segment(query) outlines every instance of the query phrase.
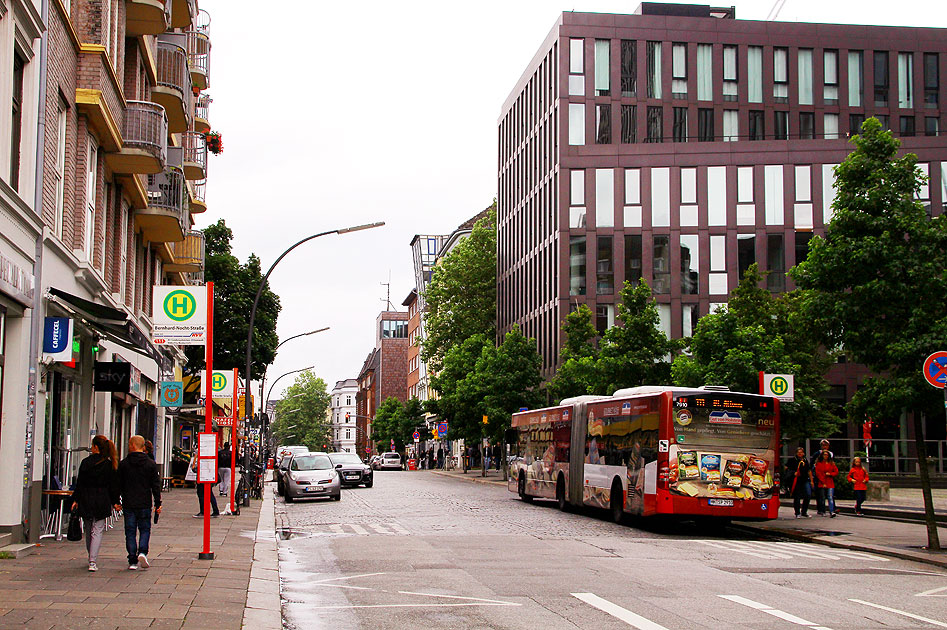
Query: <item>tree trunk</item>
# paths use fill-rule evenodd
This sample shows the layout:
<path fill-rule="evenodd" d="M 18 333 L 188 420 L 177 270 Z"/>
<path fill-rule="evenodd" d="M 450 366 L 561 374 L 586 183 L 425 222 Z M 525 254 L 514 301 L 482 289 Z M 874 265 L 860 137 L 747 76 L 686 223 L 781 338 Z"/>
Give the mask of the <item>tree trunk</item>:
<path fill-rule="evenodd" d="M 932 497 L 929 472 L 927 463 L 926 448 L 924 440 L 923 421 L 921 412 L 913 412 L 916 448 L 918 463 L 925 508 L 925 518 L 928 536 L 928 549 L 932 551 L 940 551 L 940 546 Z"/>

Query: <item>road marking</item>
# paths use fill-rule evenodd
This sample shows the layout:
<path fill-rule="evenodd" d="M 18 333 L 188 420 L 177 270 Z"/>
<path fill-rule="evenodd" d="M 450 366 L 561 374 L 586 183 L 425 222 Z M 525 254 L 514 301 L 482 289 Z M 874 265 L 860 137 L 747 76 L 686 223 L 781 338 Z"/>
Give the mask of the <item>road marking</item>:
<path fill-rule="evenodd" d="M 377 533 L 382 534 L 387 534 L 389 535 L 395 533 L 390 530 L 382 524 L 368 524 L 368 527 L 374 529 Z"/>
<path fill-rule="evenodd" d="M 915 596 L 921 597 L 928 596 L 947 597 L 947 586 L 944 586 L 916 594 Z M 944 591 L 944 595 L 935 595 L 936 593 L 940 593 Z"/>
<path fill-rule="evenodd" d="M 879 562 L 889 562 L 889 558 L 883 558 L 862 552 L 843 549 L 830 548 L 812 543 L 784 542 L 780 541 L 734 541 L 712 540 L 697 540 L 696 542 L 712 547 L 764 559 L 791 559 L 795 557 L 830 560 L 849 559 Z"/>
<path fill-rule="evenodd" d="M 831 630 L 828 628 L 806 620 L 781 610 L 773 608 L 769 605 L 758 602 L 736 595 L 718 595 L 719 597 L 754 609 L 776 617 L 797 625 L 805 626 L 813 630 Z"/>
<path fill-rule="evenodd" d="M 598 596 L 592 593 L 571 593 L 572 596 L 602 611 L 615 617 L 640 630 L 669 630 L 663 626 L 645 618 Z"/>
<path fill-rule="evenodd" d="M 515 603 L 505 603 L 499 604 L 491 603 L 469 602 L 462 603 L 435 603 L 413 604 L 387 604 L 365 605 L 307 606 L 306 610 L 331 610 L 354 609 L 402 608 L 425 608 L 448 607 L 464 607 L 483 606 L 490 607 L 514 605 L 518 606 L 521 604 Z"/>
<path fill-rule="evenodd" d="M 361 574 L 357 575 L 336 577 L 332 578 L 327 578 L 322 580 L 318 580 L 314 583 L 318 584 L 322 584 L 328 582 L 334 581 L 354 579 L 364 577 L 368 577 L 380 575 L 384 575 L 384 572 L 375 572 L 377 573 Z"/>
<path fill-rule="evenodd" d="M 462 600 L 479 602 L 513 606 L 520 606 L 521 604 L 514 602 L 507 602 L 499 600 L 494 600 L 474 597 L 456 596 L 441 594 L 426 593 L 403 591 L 398 591 L 399 594 L 412 595 Z"/>
<path fill-rule="evenodd" d="M 349 526 L 356 534 L 361 535 L 367 535 L 368 531 L 361 526 L 356 524 L 349 524 Z"/>
<path fill-rule="evenodd" d="M 410 535 L 409 531 L 399 524 L 395 523 L 370 523 L 364 524 L 346 523 L 324 524 L 317 527 L 326 527 L 330 531 L 324 532 L 313 532 L 312 536 L 320 536 L 329 534 L 344 535 L 369 535 L 373 534 L 390 535 Z M 371 528 L 372 532 L 365 528 Z"/>
<path fill-rule="evenodd" d="M 931 619 L 896 609 L 873 603 L 857 599 L 848 598 L 850 601 L 905 616 L 917 620 L 926 622 L 939 627 L 947 628 L 947 623 Z"/>

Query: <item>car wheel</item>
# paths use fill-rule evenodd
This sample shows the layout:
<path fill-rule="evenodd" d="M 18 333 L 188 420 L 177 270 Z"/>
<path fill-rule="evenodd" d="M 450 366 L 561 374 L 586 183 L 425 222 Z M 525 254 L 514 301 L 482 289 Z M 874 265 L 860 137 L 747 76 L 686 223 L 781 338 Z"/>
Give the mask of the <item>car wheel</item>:
<path fill-rule="evenodd" d="M 373 479 L 371 479 L 366 482 L 365 482 L 364 486 L 367 488 L 371 488 L 373 485 Z"/>
<path fill-rule="evenodd" d="M 564 479 L 560 476 L 557 482 L 556 493 L 556 498 L 558 509 L 562 511 L 568 511 L 570 506 L 566 498 L 566 493 Z"/>
<path fill-rule="evenodd" d="M 332 497 L 332 499 L 336 501 L 340 501 L 341 499 L 341 492 L 338 493 L 338 494 Z"/>
<path fill-rule="evenodd" d="M 622 523 L 625 514 L 624 511 L 624 496 L 622 491 L 622 487 L 620 482 L 616 480 L 613 482 L 610 494 L 610 505 L 611 517 L 613 521 L 618 524 Z"/>
<path fill-rule="evenodd" d="M 533 496 L 526 494 L 526 489 L 525 478 L 522 472 L 518 481 L 518 493 L 521 500 L 527 503 L 532 502 Z"/>

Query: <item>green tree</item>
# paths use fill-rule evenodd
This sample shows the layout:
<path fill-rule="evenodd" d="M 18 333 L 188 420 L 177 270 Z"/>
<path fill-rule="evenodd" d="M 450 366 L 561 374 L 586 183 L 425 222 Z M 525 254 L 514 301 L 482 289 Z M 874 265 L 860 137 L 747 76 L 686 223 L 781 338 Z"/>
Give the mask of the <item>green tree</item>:
<path fill-rule="evenodd" d="M 435 270 L 429 285 L 424 295 L 427 307 L 425 330 L 425 337 L 421 343 L 422 359 L 429 362 L 431 369 L 436 372 L 440 369 L 449 350 L 474 335 L 482 334 L 492 339 L 495 335 L 496 291 L 496 243 L 495 212 L 491 211 L 489 216 L 477 222 L 470 235 L 458 244 Z"/>
<path fill-rule="evenodd" d="M 601 393 L 602 386 L 598 371 L 598 349 L 593 341 L 599 334 L 592 323 L 593 311 L 585 304 L 580 304 L 576 310 L 569 313 L 563 323 L 562 327 L 566 337 L 560 356 L 561 362 L 559 369 L 547 385 L 546 389 L 548 395 L 547 404 L 552 405 L 563 399 L 580 395 Z"/>
<path fill-rule="evenodd" d="M 424 407 L 420 400 L 413 398 L 404 403 L 394 397 L 390 396 L 378 407 L 372 426 L 372 436 L 380 453 L 386 451 L 390 448 L 391 439 L 395 441 L 395 450 L 403 452 L 406 444 L 413 441 L 413 432 L 420 426 L 424 425 Z"/>
<path fill-rule="evenodd" d="M 856 148 L 836 170 L 837 195 L 833 204 L 834 215 L 824 238 L 813 238 L 807 260 L 790 271 L 798 286 L 808 290 L 805 311 L 827 347 L 841 347 L 854 360 L 869 367 L 874 373 L 856 393 L 848 411 L 859 422 L 867 415 L 881 417 L 899 414 L 901 409 L 943 415 L 942 393 L 929 386 L 919 373 L 927 354 L 947 346 L 947 313 L 943 306 L 947 291 L 947 219 L 944 214 L 930 219 L 917 198 L 918 189 L 928 179 L 918 171 L 914 153 L 896 157 L 901 143 L 873 117 L 862 125 L 862 133 L 850 139 Z"/>
<path fill-rule="evenodd" d="M 542 359 L 536 349 L 536 339 L 523 336 L 518 326 L 514 325 L 497 348 L 486 347 L 478 360 L 473 374 L 469 377 L 478 381 L 477 389 L 483 393 L 483 415 L 487 415 L 489 421 L 484 425 L 481 418 L 482 435 L 492 442 L 502 442 L 504 431 L 511 427 L 511 415 L 523 407 L 535 408 L 543 404 L 544 397 L 539 388 L 542 379 L 540 374 Z"/>
<path fill-rule="evenodd" d="M 479 387 L 479 380 L 468 380 L 483 352 L 492 350 L 494 346 L 493 338 L 481 333 L 473 335 L 447 350 L 439 371 L 431 375 L 430 382 L 432 389 L 438 393 L 438 397 L 426 401 L 426 409 L 449 424 L 449 439 L 479 439 L 481 418 L 483 411 L 483 397 L 486 392 Z"/>
<path fill-rule="evenodd" d="M 331 442 L 331 431 L 328 413 L 331 397 L 325 382 L 310 371 L 306 371 L 299 374 L 294 382 L 286 391 L 283 399 L 276 404 L 275 419 L 270 428 L 278 444 L 297 444 L 304 445 L 315 451 L 325 450 Z"/>
<path fill-rule="evenodd" d="M 252 307 L 254 297 L 262 279 L 260 260 L 251 253 L 246 264 L 242 264 L 232 253 L 231 242 L 233 234 L 222 218 L 205 229 L 205 282 L 214 282 L 214 368 L 224 370 L 239 368 L 242 372 L 245 368 L 246 341 L 248 333 L 248 314 Z M 266 285 L 260 299 L 254 323 L 252 379 L 260 379 L 265 368 L 274 360 L 278 337 L 276 333 L 276 320 L 281 309 L 278 296 Z M 185 350 L 187 358 L 186 373 L 192 375 L 204 369 L 204 346 L 187 346 Z"/>

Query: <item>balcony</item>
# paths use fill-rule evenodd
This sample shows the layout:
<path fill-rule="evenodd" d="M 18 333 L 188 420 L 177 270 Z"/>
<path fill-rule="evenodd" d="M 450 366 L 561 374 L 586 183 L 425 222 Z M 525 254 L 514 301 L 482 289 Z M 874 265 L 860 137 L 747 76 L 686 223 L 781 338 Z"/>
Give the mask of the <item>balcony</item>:
<path fill-rule="evenodd" d="M 196 5 L 194 0 L 169 0 L 171 4 L 171 26 L 175 28 L 181 28 L 185 29 L 191 26 L 192 21 L 197 14 Z"/>
<path fill-rule="evenodd" d="M 142 101 L 128 101 L 125 113 L 122 148 L 119 152 L 105 154 L 106 161 L 113 172 L 117 174 L 153 174 L 162 172 L 167 162 L 167 149 L 168 123 L 164 108 L 157 103 Z"/>
<path fill-rule="evenodd" d="M 204 271 L 205 239 L 203 232 L 199 231 L 189 231 L 182 241 L 171 243 L 172 257 L 171 261 L 164 265 L 164 270 L 170 272 L 198 273 Z"/>
<path fill-rule="evenodd" d="M 150 35 L 154 36 L 165 32 L 171 24 L 171 6 L 172 0 L 129 0 L 126 4 L 126 36 Z"/>
<path fill-rule="evenodd" d="M 209 66 L 211 43 L 205 26 L 186 32 L 187 54 L 193 86 L 199 90 L 207 89 L 209 85 Z M 202 18 L 208 15 L 203 9 L 200 13 Z M 202 22 L 209 24 L 210 20 L 207 16 Z"/>
<path fill-rule="evenodd" d="M 173 43 L 160 41 L 157 45 L 156 63 L 157 77 L 157 85 L 152 88 L 152 101 L 162 105 L 166 111 L 169 131 L 173 133 L 181 133 L 187 131 L 189 124 L 189 101 L 191 86 L 190 74 L 188 69 L 187 56 L 185 49 Z"/>
<path fill-rule="evenodd" d="M 212 100 L 208 95 L 204 94 L 195 99 L 194 126 L 195 131 L 206 133 L 210 131 L 211 127 L 209 123 L 209 106 Z"/>
<path fill-rule="evenodd" d="M 206 179 L 207 169 L 207 144 L 206 137 L 203 133 L 195 132 L 186 132 L 182 134 L 183 154 L 183 167 L 186 179 L 191 180 L 201 180 Z"/>
<path fill-rule="evenodd" d="M 206 180 L 190 181 L 190 188 L 191 192 L 190 199 L 190 209 L 191 214 L 197 214 L 205 212 L 207 210 L 207 206 L 205 197 L 206 191 Z"/>
<path fill-rule="evenodd" d="M 186 187 L 183 169 L 176 166 L 168 166 L 160 173 L 148 176 L 148 207 L 135 213 L 136 224 L 141 230 L 144 239 L 155 243 L 165 243 L 182 241 L 185 237 L 186 204 Z"/>

